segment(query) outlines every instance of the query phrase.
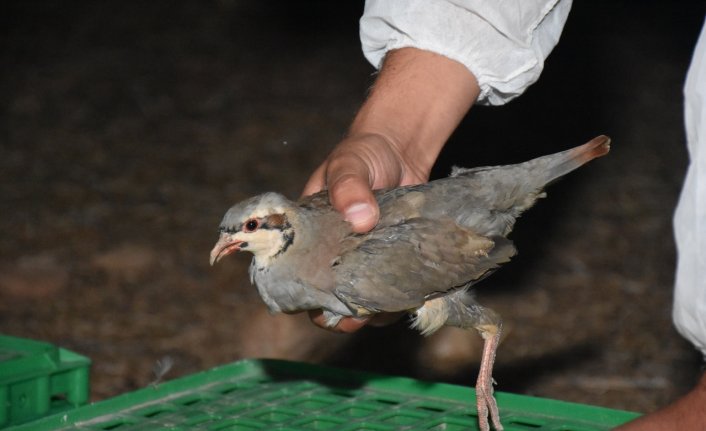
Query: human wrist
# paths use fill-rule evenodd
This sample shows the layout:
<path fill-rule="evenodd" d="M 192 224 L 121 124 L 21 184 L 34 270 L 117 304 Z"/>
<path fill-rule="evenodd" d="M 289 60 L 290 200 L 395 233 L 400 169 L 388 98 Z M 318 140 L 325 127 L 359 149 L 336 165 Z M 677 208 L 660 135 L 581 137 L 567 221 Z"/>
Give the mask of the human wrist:
<path fill-rule="evenodd" d="M 447 139 L 478 97 L 480 90 L 474 76 L 462 64 L 438 54 L 413 48 L 404 48 L 389 52 L 368 98 L 357 114 L 349 130 L 349 136 L 375 136 L 391 145 L 403 159 L 413 162 L 427 176 Z"/>

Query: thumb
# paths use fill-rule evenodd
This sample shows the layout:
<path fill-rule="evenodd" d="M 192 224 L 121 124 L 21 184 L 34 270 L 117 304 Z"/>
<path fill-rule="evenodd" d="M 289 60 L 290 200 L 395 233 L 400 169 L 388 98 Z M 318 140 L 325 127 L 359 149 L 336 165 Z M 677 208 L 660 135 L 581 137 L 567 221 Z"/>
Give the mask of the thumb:
<path fill-rule="evenodd" d="M 377 224 L 379 217 L 379 208 L 370 186 L 369 180 L 370 176 L 367 165 L 359 159 L 351 157 L 346 162 L 338 163 L 330 163 L 328 172 L 329 196 L 334 208 L 344 216 L 345 220 L 352 224 L 353 231 L 361 233 L 369 231 Z"/>

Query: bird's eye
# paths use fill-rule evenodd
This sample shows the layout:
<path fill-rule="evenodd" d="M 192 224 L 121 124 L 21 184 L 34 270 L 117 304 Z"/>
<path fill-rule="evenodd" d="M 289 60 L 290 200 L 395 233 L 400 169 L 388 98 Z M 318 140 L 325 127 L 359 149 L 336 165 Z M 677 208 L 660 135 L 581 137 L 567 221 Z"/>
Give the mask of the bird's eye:
<path fill-rule="evenodd" d="M 244 231 L 247 232 L 253 232 L 258 229 L 259 225 L 259 224 L 258 220 L 254 219 L 249 219 L 244 225 Z"/>

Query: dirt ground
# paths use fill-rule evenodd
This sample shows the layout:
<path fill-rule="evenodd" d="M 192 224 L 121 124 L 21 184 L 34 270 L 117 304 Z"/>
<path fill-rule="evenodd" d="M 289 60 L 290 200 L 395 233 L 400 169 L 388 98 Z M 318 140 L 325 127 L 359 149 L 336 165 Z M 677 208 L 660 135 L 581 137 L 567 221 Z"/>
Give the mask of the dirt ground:
<path fill-rule="evenodd" d="M 372 80 L 373 70 L 360 54 L 357 26 L 363 2 L 251 2 L 225 0 L 180 2 L 4 2 L 0 10 L 1 43 L 0 98 L 0 333 L 50 341 L 93 358 L 92 399 L 100 399 L 149 385 L 156 362 L 172 359 L 169 379 L 246 357 L 282 357 L 468 385 L 475 380 L 479 341 L 475 335 L 448 330 L 425 340 L 400 322 L 384 329 L 368 328 L 353 336 L 334 335 L 312 326 L 304 316 L 269 316 L 248 280 L 246 255 L 230 259 L 212 269 L 207 260 L 224 210 L 238 200 L 271 189 L 296 197 L 308 176 L 342 135 Z M 577 145 L 601 133 L 613 137 L 612 152 L 549 188 L 549 196 L 521 219 L 513 235 L 520 255 L 477 289 L 480 302 L 497 310 L 505 318 L 508 334 L 499 351 L 495 376 L 500 390 L 638 411 L 651 411 L 685 392 L 699 371 L 699 357 L 671 326 L 671 305 L 675 252 L 670 221 L 687 163 L 682 120 L 682 83 L 704 14 L 702 1 L 597 2 L 576 3 L 559 46 L 547 61 L 543 77 L 524 96 L 504 107 L 475 107 L 445 148 L 433 176 L 445 176 L 451 165 L 469 166 L 512 163 Z"/>

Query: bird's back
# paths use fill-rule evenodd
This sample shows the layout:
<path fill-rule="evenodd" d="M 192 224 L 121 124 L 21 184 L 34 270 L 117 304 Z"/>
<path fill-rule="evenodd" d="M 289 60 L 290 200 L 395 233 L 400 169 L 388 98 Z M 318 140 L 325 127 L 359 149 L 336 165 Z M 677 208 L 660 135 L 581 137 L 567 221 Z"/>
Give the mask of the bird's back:
<path fill-rule="evenodd" d="M 585 144 L 565 151 L 541 157 L 519 164 L 468 169 L 454 167 L 451 176 L 424 184 L 382 191 L 378 193 L 377 197 L 381 210 L 381 225 L 394 225 L 406 217 L 422 217 L 431 219 L 450 218 L 454 220 L 460 225 L 482 235 L 496 235 L 505 236 L 511 231 L 516 218 L 535 203 L 538 198 L 543 196 L 543 189 L 547 184 L 579 167 L 585 163 L 608 152 L 610 140 L 604 136 L 599 136 Z"/>

